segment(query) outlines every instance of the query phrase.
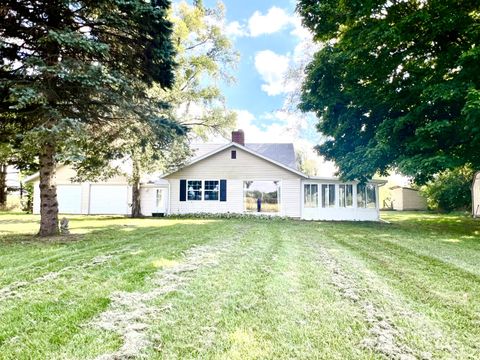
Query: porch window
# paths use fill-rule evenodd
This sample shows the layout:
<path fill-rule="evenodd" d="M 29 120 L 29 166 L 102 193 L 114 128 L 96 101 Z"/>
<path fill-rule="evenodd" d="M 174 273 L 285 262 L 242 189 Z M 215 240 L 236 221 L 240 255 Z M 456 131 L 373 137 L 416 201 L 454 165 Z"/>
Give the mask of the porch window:
<path fill-rule="evenodd" d="M 363 185 L 358 184 L 360 185 L 357 185 L 357 206 L 360 208 L 376 208 L 376 192 L 375 185 L 371 184 Z"/>
<path fill-rule="evenodd" d="M 342 207 L 353 207 L 353 185 L 346 184 L 342 184 L 340 185 L 339 186 L 339 206 Z"/>
<path fill-rule="evenodd" d="M 162 207 L 163 207 L 163 190 L 161 189 L 156 189 L 156 208 L 158 209 Z"/>
<path fill-rule="evenodd" d="M 215 201 L 219 200 L 219 181 L 217 180 L 206 180 L 204 184 L 204 200 L 209 201 Z"/>
<path fill-rule="evenodd" d="M 246 212 L 252 212 L 275 213 L 280 212 L 280 181 L 244 181 L 244 208 Z"/>
<path fill-rule="evenodd" d="M 200 180 L 189 180 L 187 183 L 187 199 L 190 201 L 198 201 L 202 200 L 202 181 Z"/>
<path fill-rule="evenodd" d="M 322 184 L 322 207 L 325 208 L 330 208 L 335 207 L 335 185 L 333 184 Z"/>
<path fill-rule="evenodd" d="M 316 184 L 305 184 L 304 187 L 304 207 L 307 208 L 317 208 L 318 206 L 318 185 Z"/>

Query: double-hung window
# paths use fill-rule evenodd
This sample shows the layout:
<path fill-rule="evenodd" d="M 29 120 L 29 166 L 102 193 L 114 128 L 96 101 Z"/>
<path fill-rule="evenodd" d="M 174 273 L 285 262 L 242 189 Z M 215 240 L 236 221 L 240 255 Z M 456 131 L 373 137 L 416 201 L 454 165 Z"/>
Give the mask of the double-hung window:
<path fill-rule="evenodd" d="M 317 208 L 318 206 L 318 185 L 316 184 L 305 184 L 304 187 L 304 207 L 307 208 Z"/>
<path fill-rule="evenodd" d="M 322 187 L 322 207 L 325 208 L 330 208 L 335 207 L 335 185 L 333 184 L 322 184 L 321 189 Z"/>
<path fill-rule="evenodd" d="M 358 184 L 360 185 L 357 185 L 357 206 L 360 208 L 376 208 L 376 192 L 375 185 L 371 184 L 363 185 Z"/>
<path fill-rule="evenodd" d="M 187 199 L 190 201 L 197 201 L 202 200 L 202 181 L 200 180 L 189 180 L 187 183 Z"/>
<path fill-rule="evenodd" d="M 339 206 L 342 207 L 352 207 L 353 205 L 353 185 L 349 184 L 340 184 L 339 187 Z"/>
<path fill-rule="evenodd" d="M 219 200 L 219 181 L 217 180 L 206 180 L 204 183 L 204 200 L 209 201 L 215 201 Z"/>

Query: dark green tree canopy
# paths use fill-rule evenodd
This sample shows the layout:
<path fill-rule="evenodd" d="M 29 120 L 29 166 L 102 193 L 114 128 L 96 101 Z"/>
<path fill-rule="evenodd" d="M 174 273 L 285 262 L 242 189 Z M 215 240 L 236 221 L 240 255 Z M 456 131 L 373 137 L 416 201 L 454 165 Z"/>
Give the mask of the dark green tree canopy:
<path fill-rule="evenodd" d="M 319 119 L 318 130 L 330 138 L 316 148 L 319 152 L 337 163 L 341 177 L 349 179 L 366 179 L 378 172 L 384 174 L 393 168 L 413 177 L 419 182 L 425 182 L 435 173 L 467 164 L 480 168 L 480 116 L 480 2 L 461 0 L 397 1 L 375 0 L 370 1 L 300 0 L 297 7 L 305 25 L 313 32 L 317 41 L 324 45 L 307 68 L 307 77 L 302 90 L 301 110 L 315 112 Z"/>

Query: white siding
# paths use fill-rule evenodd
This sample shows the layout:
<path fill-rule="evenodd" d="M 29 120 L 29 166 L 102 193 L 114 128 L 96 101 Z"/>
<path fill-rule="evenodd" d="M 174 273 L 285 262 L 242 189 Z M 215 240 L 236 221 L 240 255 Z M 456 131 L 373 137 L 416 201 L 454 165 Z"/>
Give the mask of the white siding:
<path fill-rule="evenodd" d="M 472 205 L 473 209 L 472 209 L 474 218 L 475 217 L 480 217 L 480 172 L 476 173 L 474 183 L 473 181 L 472 190 Z"/>
<path fill-rule="evenodd" d="M 427 210 L 427 204 L 426 199 L 421 196 L 418 191 L 413 189 L 398 187 L 391 190 L 393 209 L 399 211 L 416 210 Z"/>
<path fill-rule="evenodd" d="M 231 147 L 199 162 L 181 169 L 177 172 L 166 177 L 170 184 L 170 213 L 195 213 L 199 212 L 216 213 L 240 213 L 244 212 L 243 182 L 251 180 L 264 180 L 281 181 L 281 215 L 293 217 L 300 217 L 301 213 L 300 201 L 301 183 L 301 176 L 240 149 L 233 147 L 237 152 L 236 159 L 231 159 Z M 227 180 L 227 202 L 213 201 L 180 201 L 180 179 L 191 180 L 218 180 L 223 179 Z"/>

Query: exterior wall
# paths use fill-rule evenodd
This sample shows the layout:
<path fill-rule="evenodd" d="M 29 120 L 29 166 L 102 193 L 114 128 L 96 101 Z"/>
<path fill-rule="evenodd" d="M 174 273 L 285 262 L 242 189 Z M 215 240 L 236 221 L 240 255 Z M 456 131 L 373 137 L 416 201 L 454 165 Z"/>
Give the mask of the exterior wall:
<path fill-rule="evenodd" d="M 415 190 L 407 188 L 403 189 L 403 210 L 426 210 L 427 208 L 427 202 L 425 198 L 421 196 L 419 192 Z"/>
<path fill-rule="evenodd" d="M 357 194 L 356 183 L 352 182 L 344 182 L 333 180 L 329 181 L 305 180 L 302 183 L 301 199 L 302 205 L 302 218 L 306 220 L 320 220 L 343 221 L 379 221 L 380 217 L 379 208 L 379 191 L 378 186 L 375 186 L 376 200 L 376 208 L 359 208 L 357 205 Z M 303 206 L 304 198 L 304 184 L 315 184 L 319 185 L 319 190 L 318 207 L 314 208 L 306 208 Z M 321 193 L 320 186 L 323 184 L 335 184 L 335 207 L 322 208 L 321 203 Z M 339 207 L 339 184 L 346 184 L 353 185 L 353 207 Z"/>
<path fill-rule="evenodd" d="M 472 208 L 473 216 L 476 217 L 480 217 L 480 173 L 476 173 L 474 183 L 473 181 L 472 188 Z"/>
<path fill-rule="evenodd" d="M 169 201 L 168 196 L 168 190 L 169 190 L 168 186 L 143 185 L 140 190 L 141 213 L 145 216 L 152 216 L 152 213 L 160 212 L 167 213 L 169 212 L 168 205 Z M 156 190 L 163 190 L 164 198 L 164 208 L 158 208 L 156 202 L 157 198 L 156 197 Z"/>
<path fill-rule="evenodd" d="M 251 180 L 270 180 L 281 181 L 280 200 L 281 215 L 299 218 L 301 214 L 300 200 L 301 196 L 301 176 L 251 154 L 239 148 L 232 147 L 192 165 L 186 167 L 166 177 L 170 184 L 170 212 L 175 214 L 204 212 L 211 213 L 244 213 L 243 182 Z M 227 180 L 227 201 L 180 201 L 180 179 L 193 180 L 218 180 L 223 179 Z M 231 148 L 237 151 L 236 159 L 231 159 Z"/>
<path fill-rule="evenodd" d="M 399 187 L 392 190 L 392 197 L 393 209 L 398 211 L 417 210 L 427 210 L 427 204 L 426 199 L 421 196 L 418 191 L 412 189 Z"/>

